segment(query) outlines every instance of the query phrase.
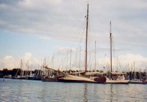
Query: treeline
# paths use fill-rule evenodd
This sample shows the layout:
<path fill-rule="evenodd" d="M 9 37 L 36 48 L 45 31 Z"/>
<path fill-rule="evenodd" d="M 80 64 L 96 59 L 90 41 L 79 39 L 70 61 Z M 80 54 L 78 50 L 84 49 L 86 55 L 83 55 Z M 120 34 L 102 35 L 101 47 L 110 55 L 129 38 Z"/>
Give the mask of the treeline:
<path fill-rule="evenodd" d="M 0 78 L 2 78 L 6 76 L 9 76 L 14 77 L 18 75 L 21 75 L 23 71 L 24 76 L 25 75 L 31 75 L 29 74 L 35 75 L 39 74 L 40 76 L 41 70 L 37 70 L 37 69 L 32 71 L 26 70 L 25 71 L 20 69 L 21 68 L 15 68 L 11 70 L 10 70 L 6 68 L 2 70 L 0 70 Z"/>

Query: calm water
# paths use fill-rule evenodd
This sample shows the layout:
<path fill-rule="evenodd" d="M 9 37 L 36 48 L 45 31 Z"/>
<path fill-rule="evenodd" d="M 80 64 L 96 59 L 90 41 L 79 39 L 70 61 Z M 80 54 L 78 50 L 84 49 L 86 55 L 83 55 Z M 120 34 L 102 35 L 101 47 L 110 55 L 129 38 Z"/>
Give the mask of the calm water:
<path fill-rule="evenodd" d="M 0 80 L 0 102 L 147 102 L 147 85 L 136 85 L 132 84 L 124 85 L 115 85 L 105 84 L 107 85 L 101 84 L 79 83 L 74 83 L 46 82 L 37 81 L 25 80 L 5 79 L 4 83 L 1 78 Z"/>

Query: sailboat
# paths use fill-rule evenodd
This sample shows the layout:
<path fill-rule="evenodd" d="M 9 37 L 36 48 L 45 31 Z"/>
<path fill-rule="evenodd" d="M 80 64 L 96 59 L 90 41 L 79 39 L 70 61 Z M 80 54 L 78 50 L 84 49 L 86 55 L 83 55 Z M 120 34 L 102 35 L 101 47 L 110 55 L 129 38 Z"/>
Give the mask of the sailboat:
<path fill-rule="evenodd" d="M 88 46 L 88 25 L 89 21 L 88 23 L 89 17 L 89 4 L 87 4 L 87 9 L 86 24 L 86 39 L 85 43 L 86 41 L 85 46 L 85 71 L 81 74 L 84 74 L 80 76 L 76 76 L 69 74 L 63 74 L 65 75 L 59 78 L 58 77 L 58 81 L 65 82 L 81 82 L 96 83 L 105 83 L 106 81 L 106 77 L 97 77 L 92 79 L 88 77 L 86 77 L 87 69 L 87 60 L 88 56 L 87 58 L 88 49 L 87 51 L 88 47 L 87 44 Z"/>
<path fill-rule="evenodd" d="M 128 84 L 129 82 L 129 80 L 126 80 L 124 76 L 125 73 L 112 72 L 112 39 L 111 26 L 111 21 L 110 23 L 110 67 L 111 69 L 110 74 L 110 78 L 107 78 L 106 83 L 107 84 Z M 117 78 L 113 79 L 113 75 L 117 76 L 115 77 Z"/>
<path fill-rule="evenodd" d="M 18 75 L 18 73 L 19 69 L 17 72 L 14 78 L 12 79 L 27 79 L 27 75 L 26 77 L 24 70 L 22 69 L 23 67 L 23 62 L 21 58 L 20 67 L 20 75 Z"/>
<path fill-rule="evenodd" d="M 130 80 L 130 84 L 147 84 L 147 82 L 146 78 L 142 76 L 141 71 L 139 73 L 139 78 L 136 78 L 136 72 L 134 70 L 134 76 L 133 74 L 134 78 Z"/>
<path fill-rule="evenodd" d="M 133 80 L 129 80 L 131 81 L 128 83 L 133 84 L 147 84 L 147 82 L 145 78 L 141 79 L 140 80 L 138 79 L 134 80 L 136 79 Z"/>

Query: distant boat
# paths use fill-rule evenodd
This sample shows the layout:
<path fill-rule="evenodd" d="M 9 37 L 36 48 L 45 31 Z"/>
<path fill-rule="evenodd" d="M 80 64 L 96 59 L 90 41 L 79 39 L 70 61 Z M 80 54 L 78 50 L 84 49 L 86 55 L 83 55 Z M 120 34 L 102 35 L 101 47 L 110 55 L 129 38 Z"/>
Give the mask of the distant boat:
<path fill-rule="evenodd" d="M 137 79 L 135 80 L 130 80 L 130 82 L 128 83 L 133 84 L 147 84 L 147 83 L 146 79 L 142 79 L 142 80 Z"/>
<path fill-rule="evenodd" d="M 2 78 L 12 78 L 12 75 L 6 75 Z"/>
<path fill-rule="evenodd" d="M 138 76 L 140 76 L 138 80 L 136 77 L 136 72 L 133 73 L 135 73 L 134 76 L 133 80 L 130 80 L 130 84 L 147 84 L 147 81 L 145 77 L 142 77 L 141 72 L 139 72 L 140 75 Z"/>
<path fill-rule="evenodd" d="M 17 72 L 15 76 L 15 77 L 12 78 L 14 79 L 27 79 L 27 77 L 28 76 L 24 75 L 24 70 L 22 69 L 23 67 L 23 63 L 21 58 L 20 65 L 20 75 L 18 75 L 19 69 Z"/>
<path fill-rule="evenodd" d="M 57 70 L 51 68 L 46 65 L 47 66 L 43 66 L 44 68 L 51 72 L 56 73 L 56 75 L 52 74 L 49 75 L 48 73 L 48 75 L 42 74 L 41 79 L 43 82 L 57 82 L 59 80 L 57 80 L 59 77 L 59 73 L 61 73 L 61 71 Z M 64 74 L 63 72 L 62 75 Z M 58 72 L 58 76 L 57 74 Z"/>
<path fill-rule="evenodd" d="M 65 75 L 59 78 L 58 77 L 58 81 L 67 82 L 80 82 L 95 83 L 105 83 L 106 81 L 106 77 L 98 77 L 92 78 L 86 77 L 87 69 L 87 53 L 88 49 L 87 51 L 88 43 L 88 27 L 89 13 L 89 4 L 87 4 L 87 9 L 86 24 L 86 34 L 85 49 L 85 72 L 81 73 L 84 75 L 78 76 L 67 74 L 63 74 Z"/>
<path fill-rule="evenodd" d="M 107 78 L 106 83 L 107 84 L 128 84 L 130 80 L 126 80 L 124 76 L 124 73 L 120 73 L 116 72 L 117 73 L 112 72 L 112 39 L 111 26 L 111 21 L 110 24 L 110 67 L 111 69 L 109 78 Z M 116 77 L 114 80 L 112 76 L 115 75 Z"/>
<path fill-rule="evenodd" d="M 107 78 L 106 83 L 107 84 L 129 84 L 129 81 L 131 80 L 126 80 L 124 76 L 126 73 L 121 73 L 115 72 L 111 72 L 111 78 Z M 115 78 L 112 77 L 115 76 Z"/>
<path fill-rule="evenodd" d="M 59 77 L 64 75 L 64 73 L 59 70 L 56 70 L 50 67 L 46 64 L 46 59 L 45 57 L 43 64 L 43 69 L 41 75 L 41 80 L 44 82 L 55 82 L 59 81 L 57 80 Z"/>

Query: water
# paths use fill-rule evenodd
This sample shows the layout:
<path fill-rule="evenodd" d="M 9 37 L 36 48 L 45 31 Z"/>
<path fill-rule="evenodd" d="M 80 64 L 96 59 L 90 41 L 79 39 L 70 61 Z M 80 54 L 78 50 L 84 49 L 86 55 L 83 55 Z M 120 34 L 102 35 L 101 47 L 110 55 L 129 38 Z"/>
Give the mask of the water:
<path fill-rule="evenodd" d="M 101 84 L 80 83 L 74 83 L 46 82 L 37 81 L 25 80 L 5 79 L 4 83 L 2 79 L 0 79 L 0 102 L 147 102 L 147 85 L 139 85 L 135 84 L 121 85 Z"/>

